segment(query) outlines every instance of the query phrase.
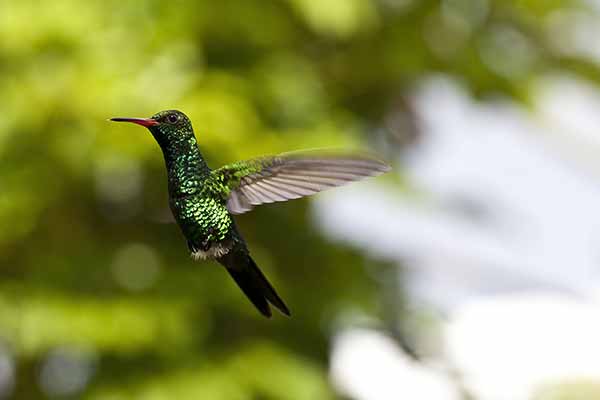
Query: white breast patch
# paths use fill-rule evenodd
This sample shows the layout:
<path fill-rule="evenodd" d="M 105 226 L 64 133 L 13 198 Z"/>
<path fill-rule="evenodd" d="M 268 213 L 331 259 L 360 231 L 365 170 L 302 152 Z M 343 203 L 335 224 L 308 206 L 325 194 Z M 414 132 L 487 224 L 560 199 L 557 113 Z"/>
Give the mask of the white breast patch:
<path fill-rule="evenodd" d="M 207 251 L 197 250 L 191 253 L 191 257 L 195 260 L 199 260 L 199 259 L 203 260 L 210 259 L 219 258 L 225 255 L 230 251 L 230 247 L 226 246 L 221 243 L 216 243 L 211 246 Z"/>

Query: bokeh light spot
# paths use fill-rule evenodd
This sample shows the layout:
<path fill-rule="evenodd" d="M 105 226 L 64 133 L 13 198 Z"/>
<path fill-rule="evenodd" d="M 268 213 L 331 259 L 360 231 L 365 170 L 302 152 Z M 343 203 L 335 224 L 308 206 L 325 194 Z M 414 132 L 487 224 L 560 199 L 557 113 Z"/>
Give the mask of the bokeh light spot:
<path fill-rule="evenodd" d="M 49 353 L 43 363 L 39 377 L 39 382 L 42 389 L 48 396 L 64 396 L 77 394 L 83 390 L 89 381 L 95 369 L 95 361 L 93 355 L 89 352 L 78 349 L 70 348 L 57 348 Z"/>
<path fill-rule="evenodd" d="M 158 257 L 153 249 L 146 245 L 138 243 L 129 244 L 121 248 L 116 255 L 112 267 L 113 276 L 116 282 L 122 287 L 131 291 L 139 291 L 144 290 L 153 286 L 160 274 L 161 269 Z"/>

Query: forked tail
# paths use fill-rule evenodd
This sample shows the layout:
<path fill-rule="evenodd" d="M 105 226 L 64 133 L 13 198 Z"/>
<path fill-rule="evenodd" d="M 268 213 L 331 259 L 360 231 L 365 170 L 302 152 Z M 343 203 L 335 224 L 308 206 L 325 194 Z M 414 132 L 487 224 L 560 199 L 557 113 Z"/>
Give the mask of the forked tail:
<path fill-rule="evenodd" d="M 269 303 L 281 311 L 285 315 L 290 316 L 289 310 L 283 301 L 247 252 L 232 250 L 226 255 L 216 260 L 223 265 L 237 284 L 248 298 L 263 315 L 267 317 L 271 317 L 271 311 Z"/>

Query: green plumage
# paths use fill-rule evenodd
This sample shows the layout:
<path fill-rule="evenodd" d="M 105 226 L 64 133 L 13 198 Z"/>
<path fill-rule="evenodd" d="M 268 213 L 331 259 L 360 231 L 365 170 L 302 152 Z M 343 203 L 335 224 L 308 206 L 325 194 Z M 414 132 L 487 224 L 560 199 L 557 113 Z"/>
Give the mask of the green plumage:
<path fill-rule="evenodd" d="M 269 303 L 289 316 L 289 310 L 251 258 L 245 242 L 236 227 L 233 216 L 250 210 L 253 206 L 278 201 L 284 201 L 309 195 L 331 187 L 338 186 L 370 176 L 378 175 L 390 169 L 386 164 L 370 156 L 351 154 L 327 153 L 320 151 L 290 153 L 238 162 L 213 170 L 207 166 L 199 150 L 191 123 L 185 114 L 174 110 L 160 112 L 149 119 L 115 118 L 111 120 L 137 123 L 148 128 L 162 149 L 167 169 L 170 208 L 187 241 L 191 253 L 194 258 L 213 259 L 222 264 L 247 296 L 263 315 L 271 316 Z"/>

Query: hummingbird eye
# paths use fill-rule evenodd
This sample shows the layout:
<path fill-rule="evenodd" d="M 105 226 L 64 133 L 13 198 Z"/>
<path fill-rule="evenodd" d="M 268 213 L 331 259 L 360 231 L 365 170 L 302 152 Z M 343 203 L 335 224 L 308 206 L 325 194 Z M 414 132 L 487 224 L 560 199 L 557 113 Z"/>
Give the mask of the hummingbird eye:
<path fill-rule="evenodd" d="M 167 122 L 173 124 L 179 121 L 179 116 L 176 114 L 171 114 L 167 116 Z"/>

